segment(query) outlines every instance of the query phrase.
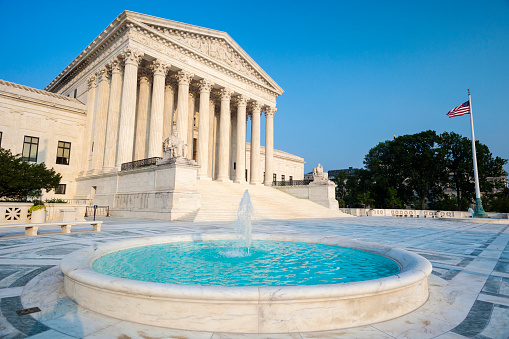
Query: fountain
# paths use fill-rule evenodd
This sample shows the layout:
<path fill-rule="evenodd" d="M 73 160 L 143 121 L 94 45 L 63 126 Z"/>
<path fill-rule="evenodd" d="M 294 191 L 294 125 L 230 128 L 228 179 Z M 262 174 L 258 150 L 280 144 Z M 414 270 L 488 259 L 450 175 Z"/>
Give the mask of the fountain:
<path fill-rule="evenodd" d="M 166 236 L 132 239 L 104 244 L 74 252 L 63 259 L 61 266 L 64 277 L 64 288 L 69 297 L 87 309 L 124 320 L 151 325 L 192 330 L 249 333 L 279 333 L 328 330 L 364 325 L 391 319 L 413 311 L 426 302 L 428 295 L 427 277 L 431 272 L 431 264 L 420 256 L 400 249 L 354 241 L 345 237 L 331 236 L 300 236 L 289 234 L 251 234 L 251 218 L 253 210 L 247 189 L 240 203 L 235 234 L 213 234 Z M 366 271 L 375 274 L 353 279 L 343 263 L 344 258 L 352 259 L 354 270 L 362 260 L 372 264 Z M 265 256 L 270 264 L 252 264 Z M 383 269 L 380 262 L 385 262 L 392 266 L 392 271 Z M 284 263 L 289 257 L 292 264 L 288 266 L 277 266 L 280 262 Z M 164 276 L 165 266 L 171 266 L 174 270 Z M 121 268 L 116 272 L 107 271 L 108 267 Z M 235 272 L 240 274 L 242 280 L 235 280 Z M 146 269 L 152 262 L 157 269 Z M 344 270 L 348 279 L 340 275 Z M 147 276 L 140 276 L 144 269 Z M 167 253 L 173 255 L 169 260 Z"/>

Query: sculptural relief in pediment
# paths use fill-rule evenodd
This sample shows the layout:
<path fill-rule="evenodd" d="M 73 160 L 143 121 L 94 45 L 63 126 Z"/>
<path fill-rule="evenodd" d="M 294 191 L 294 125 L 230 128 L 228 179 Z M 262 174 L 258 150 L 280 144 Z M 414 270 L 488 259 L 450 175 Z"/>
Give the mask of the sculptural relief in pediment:
<path fill-rule="evenodd" d="M 183 45 L 200 52 L 208 56 L 212 59 L 221 63 L 244 75 L 249 78 L 262 82 L 266 85 L 272 87 L 254 68 L 250 66 L 246 60 L 227 43 L 224 39 L 218 38 L 214 38 L 203 35 L 191 33 L 179 30 L 166 28 L 152 25 L 148 25 L 179 42 Z"/>

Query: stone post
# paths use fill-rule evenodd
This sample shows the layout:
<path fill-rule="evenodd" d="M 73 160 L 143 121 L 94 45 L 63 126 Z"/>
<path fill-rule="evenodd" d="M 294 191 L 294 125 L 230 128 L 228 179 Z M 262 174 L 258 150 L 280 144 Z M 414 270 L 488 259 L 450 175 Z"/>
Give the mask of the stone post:
<path fill-rule="evenodd" d="M 225 182 L 230 181 L 229 174 L 229 167 L 230 145 L 230 100 L 233 93 L 230 89 L 221 89 L 221 106 L 219 128 L 219 147 L 218 172 L 217 181 Z"/>
<path fill-rule="evenodd" d="M 209 157 L 208 176 L 214 180 L 214 171 L 216 159 L 215 158 L 215 145 L 216 141 L 215 134 L 215 110 L 216 106 L 214 98 L 215 94 L 211 93 L 211 98 L 209 101 L 209 143 L 208 147 Z"/>
<path fill-rule="evenodd" d="M 199 117 L 198 135 L 197 156 L 198 164 L 200 167 L 198 170 L 198 178 L 208 178 L 209 145 L 210 105 L 210 93 L 213 84 L 209 81 L 205 80 L 200 80 L 200 94 Z"/>
<path fill-rule="evenodd" d="M 163 130 L 163 137 L 168 137 L 171 133 L 173 129 L 174 100 L 174 96 L 176 87 L 176 85 L 170 76 L 166 81 L 164 97 Z"/>
<path fill-rule="evenodd" d="M 177 119 L 176 128 L 178 132 L 179 137 L 186 143 L 188 139 L 188 106 L 189 86 L 190 82 L 193 77 L 193 74 L 183 71 L 178 71 L 178 92 L 177 115 Z"/>
<path fill-rule="evenodd" d="M 267 107 L 265 110 L 266 121 L 265 138 L 265 174 L 264 185 L 268 186 L 272 186 L 273 174 L 273 120 L 276 109 L 272 107 Z"/>
<path fill-rule="evenodd" d="M 238 97 L 237 116 L 237 123 L 236 156 L 236 162 L 235 183 L 245 183 L 246 181 L 245 177 L 246 161 L 246 116 L 247 98 L 242 95 Z"/>
<path fill-rule="evenodd" d="M 194 136 L 194 121 L 196 109 L 195 108 L 196 93 L 194 89 L 195 88 L 190 88 L 188 106 L 188 128 L 187 141 L 184 141 L 187 143 L 188 147 L 188 151 L 189 159 L 193 159 L 194 149 L 194 142 L 193 144 Z"/>
<path fill-rule="evenodd" d="M 157 157 L 162 157 L 163 126 L 163 122 L 165 87 L 165 78 L 168 67 L 156 59 L 153 63 L 153 80 L 152 99 L 150 121 L 149 147 L 148 154 L 148 158 Z"/>
<path fill-rule="evenodd" d="M 250 184 L 261 184 L 260 173 L 260 125 L 261 105 L 255 101 L 252 106 L 252 116 L 251 131 L 251 144 L 250 167 L 251 171 L 250 180 Z"/>
<path fill-rule="evenodd" d="M 83 170 L 80 175 L 86 174 L 90 168 L 90 160 L 92 140 L 93 123 L 95 95 L 96 89 L 96 75 L 94 74 L 87 79 L 88 84 L 87 99 L 87 120 L 85 141 L 82 152 L 83 156 Z"/>
<path fill-rule="evenodd" d="M 122 163 L 131 162 L 133 159 L 133 154 L 135 126 L 136 97 L 137 83 L 138 66 L 143 55 L 132 49 L 128 49 L 124 51 L 125 66 L 124 75 L 124 80 L 122 86 L 121 113 L 120 119 L 119 136 L 117 159 L 116 167 L 120 169 Z"/>
<path fill-rule="evenodd" d="M 138 160 L 145 159 L 147 154 L 147 140 L 148 124 L 147 126 L 148 118 L 149 101 L 150 91 L 150 75 L 148 69 L 142 68 L 139 77 L 139 87 L 138 108 L 136 118 L 136 131 L 134 149 L 134 160 Z"/>
<path fill-rule="evenodd" d="M 106 67 L 102 67 L 96 74 L 98 81 L 98 91 L 94 132 L 94 136 L 92 156 L 92 167 L 90 173 L 96 174 L 102 171 L 104 157 L 107 119 L 109 95 L 109 86 L 108 71 Z"/>
<path fill-rule="evenodd" d="M 106 132 L 107 130 L 105 149 L 103 172 L 107 172 L 112 171 L 115 167 L 115 160 L 117 149 L 118 129 L 120 110 L 121 89 L 122 83 L 122 71 L 119 59 L 118 58 L 114 58 L 110 63 L 112 71 L 110 90 L 107 125 Z"/>

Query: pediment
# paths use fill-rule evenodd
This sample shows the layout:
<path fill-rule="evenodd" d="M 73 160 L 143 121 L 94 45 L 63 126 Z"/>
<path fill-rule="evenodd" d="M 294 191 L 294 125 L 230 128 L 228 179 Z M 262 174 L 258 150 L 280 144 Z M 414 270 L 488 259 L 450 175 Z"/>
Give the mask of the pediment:
<path fill-rule="evenodd" d="M 167 39 L 173 43 L 177 44 L 197 54 L 201 57 L 208 59 L 241 75 L 247 78 L 262 84 L 279 95 L 283 93 L 282 89 L 227 33 L 192 25 L 182 23 L 133 12 L 125 12 L 128 20 Z"/>

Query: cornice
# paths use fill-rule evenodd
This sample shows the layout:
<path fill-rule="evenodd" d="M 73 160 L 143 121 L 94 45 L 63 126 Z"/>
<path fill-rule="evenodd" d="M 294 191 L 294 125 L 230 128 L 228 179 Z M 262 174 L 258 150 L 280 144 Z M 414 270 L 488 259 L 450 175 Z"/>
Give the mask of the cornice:
<path fill-rule="evenodd" d="M 81 109 L 61 104 L 55 103 L 48 101 L 29 97 L 0 90 L 0 97 L 8 98 L 9 99 L 20 102 L 24 102 L 40 106 L 54 108 L 60 110 L 68 111 L 69 112 L 78 114 L 85 115 L 86 111 L 85 108 Z"/>

